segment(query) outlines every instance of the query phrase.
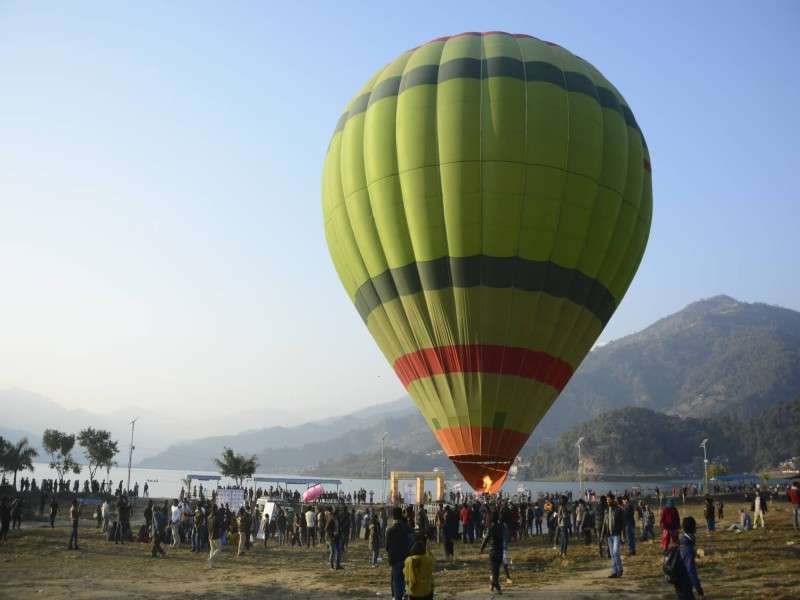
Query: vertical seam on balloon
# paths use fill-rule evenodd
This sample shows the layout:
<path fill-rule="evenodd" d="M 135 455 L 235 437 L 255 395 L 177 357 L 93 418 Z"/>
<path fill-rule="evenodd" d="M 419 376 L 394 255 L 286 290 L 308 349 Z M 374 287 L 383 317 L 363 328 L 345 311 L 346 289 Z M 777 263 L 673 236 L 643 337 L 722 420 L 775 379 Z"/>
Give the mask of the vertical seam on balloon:
<path fill-rule="evenodd" d="M 646 241 L 649 236 L 649 231 L 650 225 L 648 222 L 647 227 L 647 235 L 643 234 L 640 242 L 637 242 L 641 248 L 633 248 L 633 250 L 639 254 L 637 258 L 635 267 L 632 270 L 633 273 L 629 279 L 629 281 L 620 295 L 620 303 L 633 280 L 633 276 L 638 268 L 640 263 L 643 258 L 646 247 Z M 625 260 L 623 260 L 618 267 L 612 280 L 612 287 L 616 282 L 618 277 L 625 274 Z M 624 257 L 628 257 L 632 249 L 631 246 L 636 238 L 636 225 L 635 225 L 628 243 Z M 643 174 L 641 194 L 643 199 L 646 196 L 647 188 L 646 176 Z M 640 200 L 640 206 L 637 215 L 637 225 L 642 222 L 639 217 L 643 209 L 643 204 Z"/>
<path fill-rule="evenodd" d="M 399 305 L 406 316 L 413 337 L 417 348 L 423 348 L 425 345 L 421 343 L 419 336 L 412 323 L 402 297 L 398 297 Z M 403 210 L 406 220 L 406 225 L 412 250 L 412 252 L 416 255 L 414 248 L 413 239 L 409 222 L 405 196 L 402 190 L 403 186 L 402 182 L 402 178 L 398 175 L 398 179 L 401 189 L 401 194 Z M 423 292 L 422 300 L 425 304 L 428 315 L 428 319 L 429 323 L 423 323 L 424 317 L 421 311 L 416 310 L 420 317 L 420 324 L 427 332 L 432 342 L 436 339 L 433 333 L 433 328 L 430 322 L 430 315 L 427 300 Z M 400 173 L 399 154 L 396 149 L 398 137 L 397 132 L 398 115 L 400 107 L 400 98 L 396 104 L 395 129 L 395 153 L 397 157 L 398 165 L 398 173 Z M 438 397 L 442 395 L 439 390 L 440 386 L 437 382 L 436 378 L 430 378 L 428 384 L 422 383 L 423 391 L 426 385 L 430 385 L 435 389 Z M 425 398 L 429 406 L 433 406 L 435 402 L 436 398 L 430 398 L 425 392 Z M 411 57 L 420 50 L 416 50 L 403 67 L 403 72 L 401 76 L 405 75 Z M 419 300 L 412 297 L 408 300 L 418 305 Z M 427 355 L 423 358 L 427 362 Z M 426 365 L 430 371 L 430 364 Z"/>
<path fill-rule="evenodd" d="M 397 301 L 399 307 L 406 316 L 407 326 L 408 332 L 404 331 L 403 324 L 400 324 L 399 331 L 388 313 L 384 311 L 386 318 L 386 322 L 401 349 L 405 346 L 414 347 L 419 347 L 419 342 L 412 327 L 401 298 L 398 296 Z M 383 248 L 383 240 L 381 236 L 380 229 L 374 219 L 374 212 L 372 209 L 372 196 L 370 192 L 370 184 L 366 179 L 366 164 L 364 165 L 365 177 L 365 186 L 369 201 L 370 211 L 373 216 L 376 236 L 380 243 L 380 249 L 384 257 L 384 261 L 387 266 L 387 270 L 392 278 L 393 285 L 398 285 L 394 278 L 389 263 Z M 428 396 L 424 386 L 421 386 L 421 392 L 419 401 L 412 398 L 417 405 L 421 412 L 430 414 L 431 400 Z M 363 133 L 362 142 L 364 146 L 364 157 L 366 157 L 366 144 L 367 124 L 365 115 L 364 129 Z M 396 132 L 393 151 L 395 158 L 395 165 L 397 165 L 396 136 Z M 381 324 L 379 326 L 384 333 L 387 334 L 387 329 Z M 406 217 L 406 232 L 409 236 L 409 245 L 411 245 L 407 222 Z M 396 62 L 394 61 L 383 69 L 382 73 Z M 369 91 L 371 96 L 376 86 Z M 376 79 L 376 82 L 381 80 L 380 74 Z M 402 341 L 403 339 L 407 340 L 406 345 Z M 396 108 L 395 110 L 395 124 L 396 122 Z M 399 184 L 399 173 L 398 175 L 398 186 Z"/>
<path fill-rule="evenodd" d="M 616 267 L 609 277 L 609 283 L 608 287 L 609 291 L 614 297 L 616 302 L 616 297 L 613 292 L 614 283 L 621 269 L 630 250 L 630 246 L 635 232 L 635 224 L 634 228 L 624 247 L 624 249 L 621 253 L 621 257 Z M 622 214 L 622 208 L 621 206 L 612 235 L 612 240 L 617 232 Z M 644 193 L 646 186 L 644 173 L 641 180 L 641 188 L 639 191 L 640 194 Z M 626 180 L 625 193 L 630 183 L 629 178 L 631 172 L 626 172 Z M 630 152 L 630 140 L 631 136 L 630 131 L 626 129 L 628 133 L 628 152 Z M 619 297 L 618 305 L 622 301 L 624 294 Z M 645 151 L 645 147 L 643 143 L 643 154 Z M 631 164 L 629 159 L 626 164 Z M 627 195 L 623 192 L 623 198 Z M 637 210 L 637 221 L 639 215 Z M 641 211 L 641 201 L 639 209 Z"/>
<path fill-rule="evenodd" d="M 523 180 L 518 219 L 516 242 L 515 257 L 519 257 L 519 252 L 526 204 L 527 176 L 527 153 L 528 119 L 527 105 L 528 101 L 527 74 L 523 51 L 519 39 L 509 36 L 516 44 L 523 70 L 522 88 L 523 92 L 523 130 L 524 134 L 522 148 Z M 515 267 L 512 273 L 510 291 L 511 297 L 506 331 L 503 339 L 508 342 L 509 334 L 514 322 L 514 301 L 517 296 L 516 285 L 516 280 L 518 269 L 518 263 L 514 260 Z M 501 448 L 505 448 L 505 441 L 508 436 L 505 421 L 499 432 L 495 433 L 497 440 L 496 446 L 498 455 Z M 510 400 L 511 406 L 516 406 L 516 394 L 521 378 L 512 376 Z M 494 405 L 494 413 L 497 413 L 498 400 L 504 379 L 498 376 Z M 501 358 L 501 371 L 507 354 L 504 348 Z M 521 353 L 519 361 L 524 361 L 525 353 Z M 519 344 L 526 348 L 528 344 Z M 512 462 L 516 457 L 511 457 Z"/>
<path fill-rule="evenodd" d="M 479 93 L 479 126 L 478 130 L 479 138 L 479 182 L 481 214 L 480 219 L 481 224 L 480 239 L 481 255 L 485 255 L 485 213 L 484 166 L 483 162 L 484 152 L 484 81 L 485 53 L 484 36 L 482 32 L 479 38 L 480 48 L 479 58 L 480 62 Z M 483 289 L 483 266 L 478 273 L 480 278 L 478 310 L 479 316 L 479 332 L 483 322 L 485 295 Z M 484 382 L 481 370 L 481 356 L 479 352 L 476 356 L 478 364 L 477 374 L 479 395 L 482 399 Z M 481 422 L 478 421 L 477 438 L 478 448 L 472 448 L 472 453 L 480 452 L 482 445 L 482 435 Z M 468 406 L 467 422 L 472 432 L 472 419 L 469 400 Z M 474 437 L 470 435 L 471 440 L 474 444 Z M 478 342 L 483 344 L 483 339 Z"/>
<path fill-rule="evenodd" d="M 592 318 L 587 319 L 585 315 L 581 315 L 580 319 L 584 320 L 583 326 L 578 330 L 578 334 L 576 339 L 571 342 L 574 344 L 579 344 L 583 347 L 583 341 L 588 329 L 592 326 Z M 629 129 L 623 118 L 623 127 L 625 143 L 625 149 L 624 162 L 626 171 L 625 174 L 625 180 L 627 181 L 629 165 L 629 142 L 630 138 Z M 606 246 L 604 256 L 607 255 L 608 248 L 613 241 L 615 231 L 618 223 L 622 208 L 625 203 L 624 194 L 621 197 L 620 207 L 607 245 Z M 597 275 L 601 272 L 604 259 L 602 259 L 597 270 Z M 604 329 L 605 325 L 601 323 L 601 327 L 598 335 L 592 343 L 594 343 Z M 601 106 L 601 117 L 603 120 L 603 124 L 605 127 L 605 114 L 602 112 L 603 108 Z M 603 177 L 602 168 L 598 178 L 598 182 L 602 181 Z M 609 294 L 610 292 L 610 288 L 613 284 L 613 276 L 609 282 Z M 591 346 L 584 352 L 584 358 L 591 350 Z M 594 76 L 595 74 L 602 76 L 595 68 L 593 74 Z M 591 294 L 595 293 L 595 288 L 591 288 L 589 293 Z M 598 186 L 598 196 L 602 188 L 604 186 Z M 612 292 L 615 303 L 618 307 L 618 303 Z M 596 281 L 599 281 L 596 276 L 592 278 Z M 591 78 L 593 84 L 597 87 L 597 86 Z M 582 251 L 581 259 L 583 255 Z"/>
<path fill-rule="evenodd" d="M 361 262 L 364 271 L 368 273 L 355 232 L 353 226 L 347 206 L 346 202 L 343 203 L 343 208 L 345 212 L 347 224 L 352 234 L 357 254 L 356 258 Z M 341 147 L 343 136 L 340 136 L 339 145 L 340 143 L 339 162 L 340 178 L 339 178 L 342 196 L 344 198 L 343 180 L 342 173 L 344 162 Z M 388 323 L 397 341 L 398 345 L 402 348 L 399 337 L 390 316 L 383 305 L 380 310 L 383 310 L 386 317 L 386 323 Z M 362 136 L 361 143 L 364 144 L 364 133 L 362 130 Z M 386 329 L 382 327 L 381 329 L 386 333 Z M 366 190 L 368 197 L 369 199 L 369 191 Z M 370 213 L 372 208 L 370 204 Z"/>
<path fill-rule="evenodd" d="M 340 146 L 339 160 L 336 166 L 340 173 L 339 182 L 340 193 L 344 196 L 343 185 L 341 175 L 342 162 L 341 157 L 341 148 Z M 352 230 L 352 225 L 350 221 L 350 218 L 345 205 L 343 204 L 340 208 L 344 210 L 345 220 L 353 235 L 356 248 L 358 248 L 357 242 L 355 242 L 355 236 Z M 350 265 L 350 261 L 345 260 L 343 263 L 343 267 L 349 274 L 352 280 L 357 281 L 357 279 L 353 276 L 352 269 Z M 333 232 L 338 242 L 338 234 L 334 228 Z M 341 250 L 341 244 L 337 242 L 337 247 Z M 341 147 L 341 136 L 338 142 Z M 384 310 L 382 306 L 379 310 Z M 360 254 L 357 258 L 361 259 Z M 366 271 L 366 267 L 364 264 L 364 268 Z"/>
<path fill-rule="evenodd" d="M 647 221 L 639 243 L 640 247 L 637 251 L 638 255 L 636 262 L 632 269 L 632 273 L 627 284 L 620 294 L 620 302 L 624 297 L 643 258 L 646 250 L 646 243 L 648 238 L 652 220 L 652 181 L 647 181 L 652 179 L 652 171 L 647 171 L 643 167 L 641 196 L 636 217 L 637 225 L 646 222 L 642 219 L 642 215 L 646 208 L 645 203 L 649 200 L 651 216 Z M 650 163 L 649 151 L 643 140 L 643 159 Z M 612 288 L 615 284 L 618 277 L 625 272 L 620 273 L 616 273 L 611 282 Z M 648 199 L 648 189 L 651 191 Z M 634 227 L 634 234 L 636 230 Z"/>
<path fill-rule="evenodd" d="M 451 256 L 447 223 L 447 213 L 445 205 L 444 191 L 442 181 L 442 169 L 439 128 L 439 93 L 441 89 L 439 82 L 440 68 L 437 72 L 436 95 L 436 122 L 434 128 L 436 139 L 436 162 L 439 175 L 439 188 L 441 200 L 442 219 L 446 249 L 448 258 L 447 267 L 451 284 L 450 289 L 453 305 L 453 317 L 455 322 L 451 324 L 455 327 L 455 336 L 453 331 L 448 331 L 449 336 L 448 346 L 463 340 L 456 339 L 459 330 L 459 312 L 457 308 L 456 291 L 453 281 L 450 257 Z M 466 377 L 461 377 L 451 381 L 448 375 L 447 379 L 450 389 L 449 402 L 452 408 L 452 414 L 457 414 L 456 403 L 456 395 L 453 388 L 460 385 L 463 397 L 467 398 L 466 383 Z M 441 65 L 444 52 L 450 42 L 446 40 L 442 46 L 438 64 Z M 448 329 L 450 324 L 448 320 Z"/>
<path fill-rule="evenodd" d="M 416 342 L 412 343 L 413 336 L 413 329 L 408 322 L 406 332 L 403 323 L 399 324 L 399 328 L 395 324 L 387 311 L 384 310 L 386 327 L 382 322 L 377 325 L 385 335 L 393 334 L 396 340 L 397 345 L 401 350 L 405 347 L 414 347 L 419 345 Z M 375 224 L 375 232 L 391 278 L 391 271 L 388 259 L 383 248 L 383 241 L 380 230 L 377 223 L 374 219 L 374 212 L 372 209 L 373 200 L 371 195 L 369 182 L 366 182 L 366 190 L 369 200 L 370 210 L 373 216 L 373 221 Z M 424 414 L 430 410 L 423 410 L 423 406 L 429 408 L 430 400 L 427 396 L 423 385 L 418 403 L 418 407 Z M 364 156 L 366 157 L 367 122 L 365 117 L 365 122 L 362 141 L 364 145 Z M 403 307 L 402 300 L 398 297 L 398 306 Z M 392 151 L 396 154 L 396 143 Z M 392 277 L 393 285 L 397 285 Z M 365 166 L 365 176 L 366 174 L 366 163 Z M 377 80 L 380 80 L 380 75 Z"/>
<path fill-rule="evenodd" d="M 599 203 L 600 188 L 598 185 L 595 192 L 595 199 L 590 211 L 588 223 L 582 246 L 576 262 L 576 268 L 573 272 L 570 283 L 570 289 L 575 283 L 576 278 L 575 274 L 578 270 L 584 256 L 590 235 L 592 220 L 596 208 Z M 602 138 L 600 148 L 600 166 L 598 179 L 602 181 L 602 176 L 605 160 L 605 133 L 604 129 L 605 125 L 605 120 L 602 106 L 599 110 L 600 118 L 600 131 Z M 569 347 L 577 321 L 573 321 L 567 333 L 563 336 L 564 341 L 561 346 L 561 348 Z M 562 302 L 559 312 L 559 321 L 561 320 L 566 304 Z M 596 86 L 592 78 L 587 76 L 587 78 L 596 90 Z"/>
<path fill-rule="evenodd" d="M 570 110 L 571 104 L 570 94 L 563 66 L 562 58 L 559 53 L 561 49 L 549 46 L 549 52 L 554 59 L 553 63 L 558 65 L 564 84 L 564 91 L 566 102 L 566 108 L 567 130 L 566 140 L 567 146 L 563 181 L 561 195 L 555 227 L 554 241 L 551 247 L 546 269 L 545 282 L 551 274 L 551 266 L 553 257 L 558 241 L 558 232 L 560 228 L 562 211 L 565 203 L 567 183 L 567 178 L 569 174 L 570 155 L 572 146 L 571 139 L 571 114 Z M 556 332 L 557 321 L 553 324 L 546 343 L 543 346 L 548 353 Z M 540 420 L 546 413 L 545 407 L 539 407 L 541 415 Z M 560 298 L 556 301 L 560 303 L 558 306 L 562 306 L 566 299 Z M 551 406 L 555 399 L 547 407 Z"/>
<path fill-rule="evenodd" d="M 424 289 L 418 297 L 424 305 L 424 312 L 420 309 L 419 314 L 423 319 L 427 318 L 427 322 L 423 322 L 423 327 L 427 332 L 432 342 L 433 354 L 437 363 L 442 364 L 444 359 L 437 342 L 437 331 L 434 320 L 435 303 L 430 302 Z M 440 404 L 443 398 L 448 396 L 453 404 L 455 403 L 452 397 L 452 390 L 448 376 L 444 373 L 440 378 L 432 377 L 431 382 L 436 390 L 436 398 L 431 402 Z M 436 153 L 433 164 L 423 166 L 423 168 L 434 168 L 439 176 L 438 134 L 436 125 L 434 125 L 434 134 L 437 135 L 435 147 Z M 432 91 L 434 102 L 434 115 L 438 105 L 438 84 Z M 431 366 L 428 353 L 424 353 L 423 358 L 429 371 Z M 439 50 L 438 64 L 440 63 L 444 45 L 443 43 Z M 422 275 L 419 269 L 419 261 L 416 266 L 418 276 L 421 280 Z M 447 237 L 445 228 L 444 235 L 446 244 Z M 441 190 L 441 179 L 440 181 L 440 192 Z M 422 344 L 417 345 L 422 348 Z"/>

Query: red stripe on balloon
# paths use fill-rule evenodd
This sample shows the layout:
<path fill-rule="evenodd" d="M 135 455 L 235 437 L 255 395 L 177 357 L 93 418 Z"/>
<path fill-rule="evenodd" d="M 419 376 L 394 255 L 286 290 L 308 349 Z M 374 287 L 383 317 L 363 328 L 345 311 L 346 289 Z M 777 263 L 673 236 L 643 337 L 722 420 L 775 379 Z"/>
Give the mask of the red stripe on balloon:
<path fill-rule="evenodd" d="M 532 379 L 562 390 L 573 374 L 573 368 L 564 361 L 544 353 L 523 348 L 494 345 L 475 344 L 471 345 L 453 345 L 428 348 L 404 355 L 395 361 L 394 368 L 402 383 L 406 387 L 413 381 L 442 374 L 453 373 L 477 372 L 519 376 L 523 378 Z"/>

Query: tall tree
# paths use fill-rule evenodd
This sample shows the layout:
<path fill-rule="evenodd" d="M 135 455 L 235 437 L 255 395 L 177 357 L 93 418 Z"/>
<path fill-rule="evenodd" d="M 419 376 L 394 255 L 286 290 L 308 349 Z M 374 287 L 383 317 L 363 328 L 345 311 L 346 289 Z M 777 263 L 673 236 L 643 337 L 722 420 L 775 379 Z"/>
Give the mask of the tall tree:
<path fill-rule="evenodd" d="M 219 468 L 222 475 L 233 478 L 237 486 L 241 487 L 243 480 L 250 477 L 254 474 L 258 465 L 255 454 L 248 457 L 241 454 L 236 454 L 231 448 L 225 447 L 220 459 L 214 459 L 214 461 Z"/>
<path fill-rule="evenodd" d="M 79 444 L 84 450 L 84 454 L 87 460 L 89 472 L 90 480 L 94 480 L 95 474 L 100 467 L 110 468 L 114 461 L 113 460 L 118 451 L 118 442 L 110 439 L 111 433 L 105 430 L 95 430 L 94 428 L 88 427 L 80 432 L 77 439 Z"/>
<path fill-rule="evenodd" d="M 58 473 L 59 481 L 63 480 L 65 475 L 70 472 L 75 474 L 79 474 L 81 470 L 81 466 L 74 461 L 71 454 L 75 444 L 76 436 L 73 434 L 67 434 L 54 429 L 46 429 L 43 435 L 42 442 L 43 447 L 48 454 L 50 460 L 49 465 Z"/>
<path fill-rule="evenodd" d="M 11 444 L 0 435 L 0 474 L 4 474 L 8 469 L 6 465 L 7 461 L 7 456 L 11 448 Z"/>
<path fill-rule="evenodd" d="M 14 489 L 16 489 L 17 477 L 17 472 L 27 470 L 33 471 L 33 460 L 38 454 L 37 450 L 30 446 L 27 438 L 23 437 L 15 444 L 6 442 L 7 446 L 3 455 L 3 468 L 8 471 L 13 471 L 14 475 L 13 482 Z"/>

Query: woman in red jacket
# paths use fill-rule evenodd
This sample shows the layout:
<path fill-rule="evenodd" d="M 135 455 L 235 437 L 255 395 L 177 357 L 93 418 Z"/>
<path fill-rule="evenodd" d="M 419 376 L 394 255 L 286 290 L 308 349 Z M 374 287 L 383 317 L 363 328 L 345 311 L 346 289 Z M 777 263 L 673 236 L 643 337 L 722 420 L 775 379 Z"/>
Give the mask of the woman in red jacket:
<path fill-rule="evenodd" d="M 678 533 L 680 526 L 680 519 L 678 511 L 675 507 L 674 498 L 669 498 L 665 506 L 662 508 L 660 516 L 660 524 L 662 531 L 661 545 L 663 550 L 667 550 L 671 542 L 677 544 L 678 542 Z"/>

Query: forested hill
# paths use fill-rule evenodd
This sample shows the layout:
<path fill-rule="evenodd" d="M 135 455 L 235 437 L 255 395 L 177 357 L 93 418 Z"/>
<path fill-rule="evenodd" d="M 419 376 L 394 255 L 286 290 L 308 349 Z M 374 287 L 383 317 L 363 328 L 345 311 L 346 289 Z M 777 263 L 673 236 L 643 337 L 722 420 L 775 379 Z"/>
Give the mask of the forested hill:
<path fill-rule="evenodd" d="M 731 416 L 721 416 L 699 419 L 667 415 L 643 408 L 631 407 L 609 411 L 560 435 L 555 442 L 543 444 L 522 460 L 529 465 L 520 474 L 520 478 L 575 476 L 577 463 L 576 441 L 583 436 L 581 447 L 586 476 L 605 474 L 651 474 L 700 475 L 703 470 L 700 442 L 709 437 L 710 460 L 724 464 L 733 472 L 755 471 L 774 466 L 781 461 L 800 454 L 800 403 L 799 394 L 795 399 L 769 407 L 758 418 L 742 420 Z"/>
<path fill-rule="evenodd" d="M 540 425 L 537 437 L 557 433 L 601 413 L 625 406 L 637 406 L 665 413 L 699 418 L 722 414 L 749 417 L 776 403 L 792 398 L 800 391 L 800 312 L 760 303 L 743 303 L 725 295 L 696 302 L 637 333 L 612 342 L 591 352 Z"/>

